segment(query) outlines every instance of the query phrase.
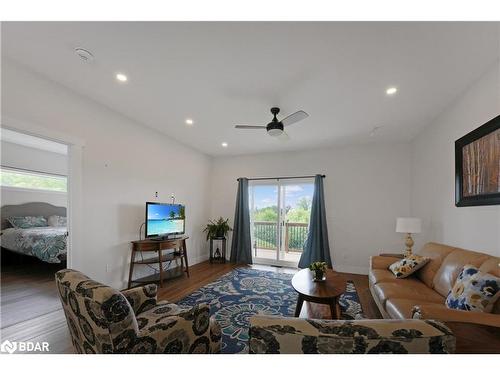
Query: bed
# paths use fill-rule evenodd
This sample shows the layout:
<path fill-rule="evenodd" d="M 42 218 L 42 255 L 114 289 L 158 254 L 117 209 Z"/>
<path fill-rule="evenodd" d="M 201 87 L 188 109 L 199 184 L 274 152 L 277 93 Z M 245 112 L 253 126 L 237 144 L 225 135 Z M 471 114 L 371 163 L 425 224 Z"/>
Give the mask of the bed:
<path fill-rule="evenodd" d="M 66 217 L 66 208 L 54 206 L 50 204 L 42 202 L 31 202 L 18 205 L 6 205 L 1 207 L 1 230 L 0 243 L 2 248 L 2 252 L 6 250 L 20 254 L 35 257 L 44 262 L 51 263 L 61 263 L 66 261 L 67 247 L 67 239 L 68 235 L 66 226 L 41 226 L 26 228 L 14 228 L 7 218 L 14 217 L 23 217 L 30 216 L 35 217 L 42 216 L 46 218 L 53 217 Z"/>

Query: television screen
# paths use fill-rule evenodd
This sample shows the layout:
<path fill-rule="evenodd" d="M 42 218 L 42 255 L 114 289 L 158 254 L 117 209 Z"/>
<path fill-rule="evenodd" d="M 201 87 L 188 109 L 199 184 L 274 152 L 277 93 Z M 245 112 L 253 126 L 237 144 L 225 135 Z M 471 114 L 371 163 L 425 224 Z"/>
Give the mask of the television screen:
<path fill-rule="evenodd" d="M 146 202 L 146 237 L 161 236 L 172 234 L 183 234 L 185 225 L 185 213 L 184 206 L 179 204 L 167 204 L 151 202 Z"/>

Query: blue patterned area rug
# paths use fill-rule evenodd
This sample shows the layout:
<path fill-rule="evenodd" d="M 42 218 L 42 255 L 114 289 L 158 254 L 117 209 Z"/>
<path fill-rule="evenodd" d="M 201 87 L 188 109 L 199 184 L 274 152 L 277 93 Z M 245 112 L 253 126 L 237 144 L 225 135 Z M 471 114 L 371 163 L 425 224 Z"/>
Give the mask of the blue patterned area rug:
<path fill-rule="evenodd" d="M 222 353 L 248 353 L 248 339 L 249 317 L 257 314 L 286 316 L 293 317 L 297 301 L 297 294 L 291 284 L 292 274 L 271 272 L 247 268 L 238 268 L 201 288 L 179 301 L 178 305 L 193 306 L 199 303 L 208 303 L 212 314 L 221 326 L 222 332 Z M 345 293 L 340 297 L 339 302 L 341 313 L 341 318 L 349 320 L 364 318 L 357 293 L 353 283 L 348 280 Z"/>

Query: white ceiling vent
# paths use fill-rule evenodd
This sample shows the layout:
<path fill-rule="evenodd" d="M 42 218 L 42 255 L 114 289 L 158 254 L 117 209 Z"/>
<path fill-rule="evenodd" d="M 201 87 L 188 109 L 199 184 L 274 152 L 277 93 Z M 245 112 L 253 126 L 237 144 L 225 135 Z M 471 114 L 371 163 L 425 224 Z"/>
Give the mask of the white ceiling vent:
<path fill-rule="evenodd" d="M 94 59 L 94 58 L 93 54 L 89 51 L 85 49 L 81 48 L 77 48 L 76 47 L 75 52 L 80 59 L 85 62 L 89 63 L 93 61 Z"/>

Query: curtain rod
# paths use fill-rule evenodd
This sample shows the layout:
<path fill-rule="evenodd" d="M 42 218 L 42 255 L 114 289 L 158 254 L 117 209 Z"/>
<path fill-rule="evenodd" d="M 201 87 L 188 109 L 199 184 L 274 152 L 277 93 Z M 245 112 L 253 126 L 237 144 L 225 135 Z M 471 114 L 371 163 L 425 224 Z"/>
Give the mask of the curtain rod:
<path fill-rule="evenodd" d="M 312 175 L 308 176 L 297 176 L 291 177 L 293 176 L 281 177 L 271 177 L 253 178 L 248 178 L 249 181 L 254 180 L 275 180 L 292 179 L 309 178 L 313 178 L 317 176 L 315 175 Z M 319 175 L 323 178 L 327 177 L 324 175 L 323 175 Z M 241 178 L 237 178 L 237 181 L 241 180 L 239 179 Z"/>

